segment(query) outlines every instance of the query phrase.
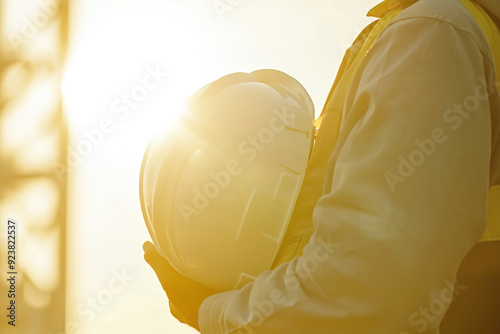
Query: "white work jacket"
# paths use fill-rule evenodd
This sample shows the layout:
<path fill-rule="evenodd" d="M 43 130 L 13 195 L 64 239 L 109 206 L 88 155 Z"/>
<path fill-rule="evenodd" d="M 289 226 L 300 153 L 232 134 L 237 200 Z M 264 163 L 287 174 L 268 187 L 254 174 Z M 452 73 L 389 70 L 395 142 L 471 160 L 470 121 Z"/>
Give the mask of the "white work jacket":
<path fill-rule="evenodd" d="M 378 333 L 438 333 L 439 324 L 453 299 L 459 298 L 467 288 L 455 280 L 461 261 L 484 234 L 487 220 L 489 190 L 494 185 L 500 185 L 500 99 L 493 55 L 482 30 L 461 3 L 455 0 L 421 0 L 401 11 L 382 31 L 361 61 L 350 82 L 342 103 L 326 102 L 323 123 L 335 111 L 328 108 L 341 108 L 341 126 L 332 139 L 322 125 L 319 136 L 336 142 L 326 167 L 322 195 L 315 205 L 312 219 L 314 230 L 301 255 L 264 273 L 241 289 L 214 295 L 204 301 L 198 314 L 201 333 L 339 333 L 343 334 Z M 389 1 L 393 6 L 406 1 Z"/>

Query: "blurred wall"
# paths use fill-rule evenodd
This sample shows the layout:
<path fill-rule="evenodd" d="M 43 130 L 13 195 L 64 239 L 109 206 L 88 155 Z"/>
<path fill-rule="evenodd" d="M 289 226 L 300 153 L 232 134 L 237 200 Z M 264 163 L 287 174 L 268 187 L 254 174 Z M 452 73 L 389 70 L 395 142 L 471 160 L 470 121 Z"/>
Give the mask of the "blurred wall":
<path fill-rule="evenodd" d="M 1 277 L 0 290 L 1 312 L 0 333 L 55 333 L 65 330 L 66 269 L 66 240 L 67 176 L 55 174 L 56 162 L 65 163 L 67 136 L 60 89 L 67 42 L 68 20 L 67 4 L 52 2 L 1 0 L 0 5 L 0 29 L 2 38 L 0 44 L 0 175 Z"/>

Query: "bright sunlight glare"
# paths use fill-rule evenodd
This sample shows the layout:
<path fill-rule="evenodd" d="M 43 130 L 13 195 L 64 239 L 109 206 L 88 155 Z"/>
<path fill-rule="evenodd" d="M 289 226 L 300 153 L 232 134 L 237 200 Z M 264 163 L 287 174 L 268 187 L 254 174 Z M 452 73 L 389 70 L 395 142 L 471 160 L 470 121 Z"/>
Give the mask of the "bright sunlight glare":
<path fill-rule="evenodd" d="M 130 3 L 111 8 L 101 13 L 88 25 L 88 29 L 79 38 L 69 56 L 68 66 L 63 84 L 63 90 L 70 123 L 77 126 L 86 126 L 94 123 L 105 115 L 130 117 L 119 111 L 128 107 L 130 113 L 139 112 L 147 115 L 152 125 L 160 123 L 168 123 L 170 118 L 180 111 L 184 98 L 214 77 L 218 70 L 212 66 L 207 66 L 198 61 L 199 54 L 203 53 L 207 64 L 212 63 L 215 52 L 204 37 L 203 31 L 193 15 L 183 6 L 156 2 L 142 3 Z M 160 74 L 161 78 L 149 78 L 152 72 Z"/>

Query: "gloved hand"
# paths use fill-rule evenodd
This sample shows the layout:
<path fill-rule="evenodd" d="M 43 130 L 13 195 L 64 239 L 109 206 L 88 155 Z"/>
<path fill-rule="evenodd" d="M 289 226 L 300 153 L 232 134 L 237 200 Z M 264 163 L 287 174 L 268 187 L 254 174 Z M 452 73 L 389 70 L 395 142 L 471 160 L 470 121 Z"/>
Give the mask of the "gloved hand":
<path fill-rule="evenodd" d="M 146 261 L 154 270 L 169 300 L 171 314 L 181 322 L 189 325 L 199 331 L 198 318 L 198 312 L 203 300 L 214 293 L 210 290 L 196 282 L 187 278 L 176 271 L 156 250 L 154 246 L 151 242 L 145 242 L 143 246 L 144 252 L 144 257 Z"/>

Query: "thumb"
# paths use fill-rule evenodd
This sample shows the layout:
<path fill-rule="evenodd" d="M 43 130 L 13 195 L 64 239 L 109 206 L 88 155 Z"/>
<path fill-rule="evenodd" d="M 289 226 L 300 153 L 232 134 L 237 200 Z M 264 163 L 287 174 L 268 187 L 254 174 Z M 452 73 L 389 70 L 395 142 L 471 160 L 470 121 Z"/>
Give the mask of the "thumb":
<path fill-rule="evenodd" d="M 155 272 L 163 287 L 170 299 L 177 300 L 178 295 L 190 296 L 201 295 L 210 295 L 215 293 L 199 283 L 192 280 L 184 276 L 171 266 L 168 261 L 161 256 L 157 251 L 154 245 L 150 242 L 145 242 L 143 248 L 145 251 L 144 257 L 146 261 L 152 268 Z"/>
<path fill-rule="evenodd" d="M 183 276 L 178 273 L 158 252 L 155 247 L 151 242 L 145 242 L 143 246 L 144 252 L 144 258 L 146 261 L 152 268 L 155 272 L 164 289 L 168 286 L 182 278 Z"/>

